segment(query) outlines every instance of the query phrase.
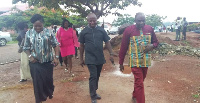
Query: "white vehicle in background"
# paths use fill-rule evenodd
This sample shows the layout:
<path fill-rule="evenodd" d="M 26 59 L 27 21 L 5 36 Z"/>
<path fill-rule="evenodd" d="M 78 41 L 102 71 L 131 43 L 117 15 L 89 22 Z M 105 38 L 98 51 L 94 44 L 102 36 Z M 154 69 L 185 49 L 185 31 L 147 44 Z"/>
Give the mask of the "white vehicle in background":
<path fill-rule="evenodd" d="M 108 35 L 113 35 L 118 34 L 118 27 L 113 27 L 109 30 Z"/>
<path fill-rule="evenodd" d="M 7 42 L 12 41 L 12 39 L 9 32 L 4 32 L 0 31 L 0 46 L 5 46 Z"/>

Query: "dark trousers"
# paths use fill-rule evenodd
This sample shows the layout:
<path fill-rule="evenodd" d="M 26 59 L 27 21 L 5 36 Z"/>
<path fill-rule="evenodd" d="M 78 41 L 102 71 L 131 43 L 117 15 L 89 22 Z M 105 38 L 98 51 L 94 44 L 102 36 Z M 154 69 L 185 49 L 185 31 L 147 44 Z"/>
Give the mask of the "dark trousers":
<path fill-rule="evenodd" d="M 180 40 L 180 29 L 176 29 L 176 40 Z"/>
<path fill-rule="evenodd" d="M 61 51 L 59 55 L 59 61 L 61 65 L 63 62 L 63 60 L 61 56 Z"/>
<path fill-rule="evenodd" d="M 77 57 L 78 56 L 77 51 L 77 47 L 75 47 L 75 57 Z"/>
<path fill-rule="evenodd" d="M 46 101 L 47 97 L 52 97 L 54 89 L 53 80 L 53 67 L 54 67 L 52 63 L 51 65 L 51 62 L 44 63 L 40 63 L 36 62 L 37 63 L 29 63 L 31 75 L 32 76 L 34 91 L 35 97 L 35 101 L 36 103 L 40 103 L 42 101 Z"/>
<path fill-rule="evenodd" d="M 90 73 L 89 83 L 89 87 L 91 99 L 95 99 L 96 97 L 96 91 L 98 88 L 98 83 L 99 79 L 103 64 L 99 65 L 88 64 L 87 67 L 88 65 L 88 69 Z"/>
<path fill-rule="evenodd" d="M 182 39 L 185 40 L 186 40 L 186 32 L 187 28 L 184 28 L 182 32 L 183 36 L 182 34 Z"/>
<path fill-rule="evenodd" d="M 134 82 L 134 86 L 133 97 L 136 98 L 137 103 L 145 103 L 145 97 L 144 88 L 144 84 L 143 83 L 145 78 L 146 78 L 148 67 L 132 67 L 131 70 L 132 68 L 132 72 L 134 76 L 135 81 Z"/>

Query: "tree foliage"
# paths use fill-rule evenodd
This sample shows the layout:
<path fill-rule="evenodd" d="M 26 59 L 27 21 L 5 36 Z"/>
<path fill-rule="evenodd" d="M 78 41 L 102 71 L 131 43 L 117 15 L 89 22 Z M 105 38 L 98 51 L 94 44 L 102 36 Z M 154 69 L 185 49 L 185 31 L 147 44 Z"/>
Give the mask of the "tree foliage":
<path fill-rule="evenodd" d="M 41 14 L 44 18 L 44 26 L 47 27 L 52 25 L 61 25 L 63 18 L 65 18 L 69 20 L 69 21 L 75 25 L 85 25 L 86 21 L 85 18 L 83 18 L 79 16 L 66 16 L 69 15 L 68 13 L 61 10 L 48 9 L 44 7 L 40 8 L 35 7 L 34 9 L 30 9 L 25 11 L 18 10 L 17 8 L 14 8 L 16 12 L 11 14 L 11 15 L 0 16 L 0 29 L 4 27 L 4 28 L 11 29 L 17 29 L 16 26 L 18 23 L 23 21 L 27 22 L 30 28 L 32 27 L 32 25 L 29 21 L 31 17 L 35 14 Z"/>
<path fill-rule="evenodd" d="M 159 26 L 163 24 L 163 20 L 167 17 L 165 15 L 165 17 L 157 15 L 158 14 L 152 14 L 150 15 L 146 15 L 146 24 L 151 26 L 154 27 Z"/>
<path fill-rule="evenodd" d="M 127 23 L 129 24 L 133 24 L 134 23 L 134 19 L 131 15 L 127 14 L 125 14 L 123 15 L 118 17 L 116 21 L 115 19 L 112 24 L 112 25 L 116 26 L 120 26 Z"/>
<path fill-rule="evenodd" d="M 163 20 L 167 17 L 160 16 L 156 14 L 152 14 L 150 15 L 146 15 L 146 24 L 151 26 L 154 27 L 163 25 Z M 134 17 L 132 17 L 132 16 L 128 14 L 124 14 L 123 16 L 119 16 L 116 21 L 115 19 L 113 22 L 114 27 L 115 26 L 120 26 L 127 23 L 129 24 L 133 24 L 135 21 L 134 22 Z"/>
<path fill-rule="evenodd" d="M 126 7 L 130 5 L 136 5 L 141 6 L 141 3 L 136 0 L 14 0 L 12 1 L 14 4 L 20 1 L 24 3 L 28 3 L 31 6 L 37 6 L 42 7 L 44 6 L 51 9 L 52 8 L 56 9 L 60 9 L 60 5 L 64 5 L 65 9 L 66 9 L 74 13 L 78 13 L 79 14 L 83 17 L 86 17 L 89 12 L 92 12 L 96 14 L 98 18 L 102 16 L 106 16 L 111 13 L 112 8 L 113 9 L 117 10 L 111 14 L 117 15 L 121 14 L 120 13 L 116 11 L 119 9 L 124 10 L 125 8 Z"/>

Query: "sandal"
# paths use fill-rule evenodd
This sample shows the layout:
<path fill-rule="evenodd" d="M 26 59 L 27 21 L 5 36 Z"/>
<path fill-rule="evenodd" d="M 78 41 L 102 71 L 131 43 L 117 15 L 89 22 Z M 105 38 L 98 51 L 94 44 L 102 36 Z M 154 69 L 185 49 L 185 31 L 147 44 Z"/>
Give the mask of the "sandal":
<path fill-rule="evenodd" d="M 68 72 L 68 68 L 65 68 L 65 72 Z"/>

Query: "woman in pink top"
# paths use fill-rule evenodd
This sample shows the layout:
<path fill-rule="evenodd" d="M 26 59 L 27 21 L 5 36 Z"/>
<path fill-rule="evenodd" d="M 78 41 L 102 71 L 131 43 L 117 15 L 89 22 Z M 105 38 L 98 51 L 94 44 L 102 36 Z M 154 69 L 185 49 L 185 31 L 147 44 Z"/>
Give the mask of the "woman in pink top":
<path fill-rule="evenodd" d="M 77 48 L 78 45 L 77 44 L 78 41 L 77 36 L 73 36 L 75 35 L 72 28 L 70 26 L 70 22 L 68 20 L 64 19 L 62 23 L 62 25 L 59 29 L 56 36 L 58 41 L 60 44 L 60 49 L 61 55 L 63 58 L 63 60 L 66 66 L 67 71 L 68 70 L 67 65 L 68 64 L 70 72 L 69 70 L 69 73 L 71 73 L 72 67 L 72 58 L 75 53 L 75 43 Z"/>

